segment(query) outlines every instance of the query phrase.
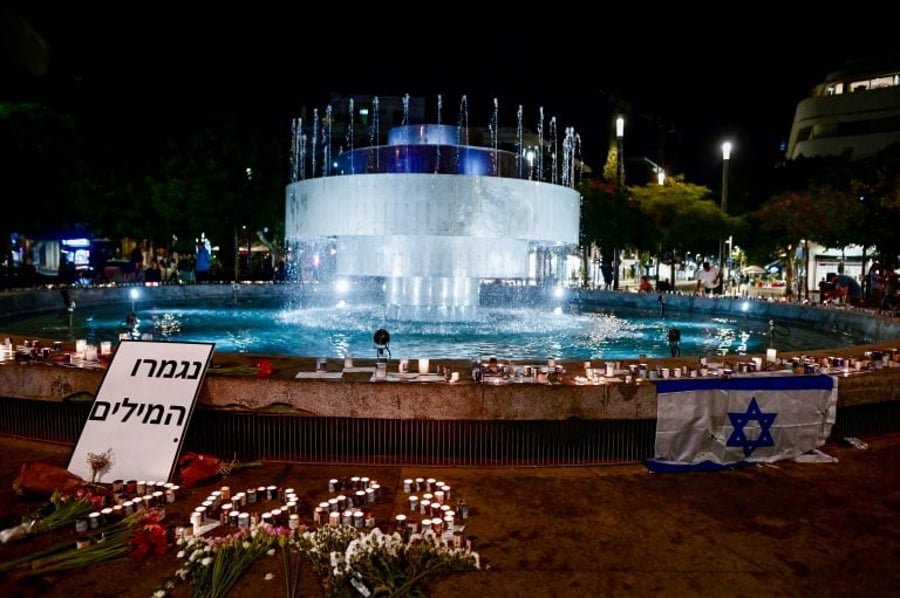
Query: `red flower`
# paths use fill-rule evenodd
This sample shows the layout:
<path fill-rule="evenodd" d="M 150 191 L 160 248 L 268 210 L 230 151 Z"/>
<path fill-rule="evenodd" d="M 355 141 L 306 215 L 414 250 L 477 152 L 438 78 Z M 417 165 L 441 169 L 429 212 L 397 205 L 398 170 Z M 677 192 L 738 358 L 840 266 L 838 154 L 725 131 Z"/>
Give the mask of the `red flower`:
<path fill-rule="evenodd" d="M 168 545 L 166 529 L 159 524 L 159 513 L 154 509 L 145 514 L 141 519 L 140 525 L 133 535 L 128 538 L 127 542 L 132 548 L 130 555 L 136 562 L 146 558 L 147 554 L 164 555 Z"/>
<path fill-rule="evenodd" d="M 214 477 L 220 474 L 222 470 L 222 460 L 216 457 L 204 454 L 198 454 L 190 452 L 184 454 L 180 460 L 178 468 L 182 486 L 187 488 L 195 486 L 204 481 Z"/>
<path fill-rule="evenodd" d="M 257 378 L 266 378 L 270 376 L 273 372 L 273 366 L 270 360 L 264 359 L 257 363 Z"/>

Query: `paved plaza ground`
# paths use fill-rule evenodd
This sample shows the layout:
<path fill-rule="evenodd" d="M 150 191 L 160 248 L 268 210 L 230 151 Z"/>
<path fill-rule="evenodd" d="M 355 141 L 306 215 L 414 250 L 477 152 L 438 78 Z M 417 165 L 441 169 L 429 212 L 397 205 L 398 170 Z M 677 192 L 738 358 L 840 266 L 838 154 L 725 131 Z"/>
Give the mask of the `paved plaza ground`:
<path fill-rule="evenodd" d="M 823 452 L 837 459 L 837 463 L 801 463 L 791 461 L 714 473 L 651 474 L 640 464 L 559 468 L 431 468 L 332 466 L 274 462 L 235 471 L 227 478 L 195 487 L 166 510 L 169 523 L 182 522 L 210 491 L 225 483 L 236 489 L 266 484 L 291 485 L 299 494 L 308 519 L 313 505 L 328 497 L 328 479 L 361 475 L 377 479 L 386 492 L 373 513 L 380 523 L 407 509 L 403 479 L 420 476 L 440 478 L 469 503 L 470 515 L 466 530 L 481 558 L 481 571 L 454 574 L 433 585 L 432 597 L 486 597 L 703 596 L 900 596 L 900 435 L 864 439 L 869 448 L 854 448 L 844 443 L 824 445 Z M 179 565 L 173 548 L 166 555 L 132 563 L 128 558 L 27 582 L 0 579 L 3 595 L 60 597 L 83 596 L 148 597 Z M 67 466 L 73 447 L 5 437 L 0 438 L 0 511 L 4 528 L 41 501 L 39 497 L 17 497 L 11 487 L 22 463 L 36 461 Z M 283 596 L 280 566 L 272 559 L 257 563 L 238 584 L 232 596 Z M 0 562 L 30 552 L 51 538 L 38 538 L 0 546 Z M 303 570 L 302 596 L 320 595 L 310 570 Z M 74 538 L 74 530 L 63 530 L 53 540 Z M 181 586 L 173 595 L 189 596 L 188 586 Z"/>

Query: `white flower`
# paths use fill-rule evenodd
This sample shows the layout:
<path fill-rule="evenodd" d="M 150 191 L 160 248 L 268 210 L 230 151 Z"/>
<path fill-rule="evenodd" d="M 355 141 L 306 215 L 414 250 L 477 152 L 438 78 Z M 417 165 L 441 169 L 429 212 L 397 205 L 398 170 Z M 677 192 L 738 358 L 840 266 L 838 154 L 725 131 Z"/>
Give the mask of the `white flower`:
<path fill-rule="evenodd" d="M 160 589 L 156 591 L 153 593 L 154 598 L 163 598 L 166 594 L 165 590 Z"/>
<path fill-rule="evenodd" d="M 205 567 L 210 565 L 213 561 L 213 557 L 206 557 L 201 560 L 201 565 L 205 566 Z"/>
<path fill-rule="evenodd" d="M 265 575 L 265 579 L 266 581 L 270 581 L 274 578 L 274 574 L 270 572 Z"/>
<path fill-rule="evenodd" d="M 179 559 L 181 559 L 185 557 L 185 552 L 186 551 L 182 550 L 178 552 L 176 556 Z"/>
<path fill-rule="evenodd" d="M 267 551 L 267 555 L 269 556 L 273 556 L 276 554 L 276 550 L 273 548 L 272 548 Z"/>

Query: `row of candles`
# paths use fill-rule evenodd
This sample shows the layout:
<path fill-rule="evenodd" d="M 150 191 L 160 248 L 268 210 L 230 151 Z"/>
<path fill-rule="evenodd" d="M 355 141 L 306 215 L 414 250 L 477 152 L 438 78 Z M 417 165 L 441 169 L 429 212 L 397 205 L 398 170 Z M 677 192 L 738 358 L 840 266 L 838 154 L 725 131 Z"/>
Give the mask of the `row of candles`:
<path fill-rule="evenodd" d="M 55 340 L 51 346 L 43 346 L 39 340 L 24 340 L 22 345 L 15 345 L 10 337 L 6 337 L 0 348 L 0 362 L 15 359 L 17 355 L 23 355 L 27 358 L 44 359 L 49 358 L 52 352 L 62 351 L 62 342 Z M 88 362 L 96 362 L 101 358 L 112 354 L 112 342 L 103 340 L 99 345 L 90 343 L 85 339 L 77 339 L 75 343 L 75 350 L 71 357 Z"/>
<path fill-rule="evenodd" d="M 200 535 L 219 525 L 226 525 L 243 530 L 250 530 L 261 524 L 288 528 L 295 531 L 300 528 L 299 498 L 293 488 L 281 489 L 274 485 L 268 485 L 250 489 L 232 494 L 230 486 L 223 486 L 218 490 L 212 491 L 190 514 L 190 526 L 176 527 L 176 535 L 187 534 L 190 528 L 192 535 Z M 259 504 L 267 500 L 272 508 L 262 512 L 245 510 L 251 505 Z"/>
<path fill-rule="evenodd" d="M 171 482 L 156 482 L 134 481 L 125 482 L 118 480 L 113 483 L 112 496 L 116 503 L 109 506 L 104 505 L 98 510 L 89 512 L 86 517 L 75 518 L 74 524 L 76 535 L 75 545 L 78 550 L 103 541 L 103 528 L 135 513 L 155 509 L 160 520 L 165 518 L 167 504 L 174 503 L 180 492 L 180 486 Z"/>
<path fill-rule="evenodd" d="M 112 352 L 112 343 L 109 341 L 101 341 L 99 345 L 90 343 L 85 339 L 76 339 L 74 357 L 89 362 L 96 362 L 102 356 L 109 356 Z"/>

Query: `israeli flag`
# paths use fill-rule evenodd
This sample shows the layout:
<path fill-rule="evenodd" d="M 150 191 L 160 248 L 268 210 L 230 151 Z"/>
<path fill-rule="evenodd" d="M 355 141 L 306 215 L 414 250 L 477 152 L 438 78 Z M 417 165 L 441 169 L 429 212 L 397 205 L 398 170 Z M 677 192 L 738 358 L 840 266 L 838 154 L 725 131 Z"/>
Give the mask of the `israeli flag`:
<path fill-rule="evenodd" d="M 658 405 L 655 456 L 648 464 L 653 471 L 677 471 L 691 469 L 718 469 L 758 462 L 770 462 L 794 458 L 820 447 L 827 441 L 836 418 L 837 396 L 837 379 L 828 375 L 756 375 L 728 378 L 686 378 L 657 381 Z"/>

